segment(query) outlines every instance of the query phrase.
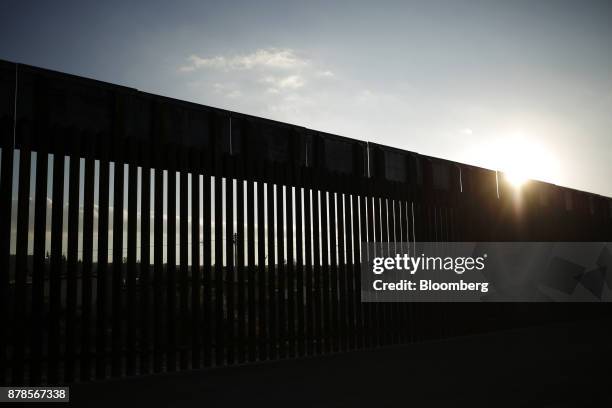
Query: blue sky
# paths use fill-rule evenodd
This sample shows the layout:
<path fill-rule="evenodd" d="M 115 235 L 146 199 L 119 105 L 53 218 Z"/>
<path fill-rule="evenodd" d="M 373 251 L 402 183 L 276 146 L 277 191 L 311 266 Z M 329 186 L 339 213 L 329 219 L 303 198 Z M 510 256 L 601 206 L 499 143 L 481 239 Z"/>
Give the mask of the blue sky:
<path fill-rule="evenodd" d="M 535 1 L 319 2 L 264 1 L 234 2 L 179 1 L 171 2 L 3 1 L 0 5 L 0 58 L 135 87 L 147 91 L 292 123 L 345 136 L 386 144 L 426 154 L 498 169 L 524 169 L 529 176 L 612 197 L 612 2 Z"/>

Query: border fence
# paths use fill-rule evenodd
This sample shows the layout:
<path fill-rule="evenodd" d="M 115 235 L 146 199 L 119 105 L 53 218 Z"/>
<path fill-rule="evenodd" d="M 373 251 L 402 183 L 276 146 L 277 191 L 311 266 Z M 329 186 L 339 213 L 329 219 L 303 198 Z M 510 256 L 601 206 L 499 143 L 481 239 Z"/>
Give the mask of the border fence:
<path fill-rule="evenodd" d="M 1 294 L 0 384 L 58 384 L 310 356 L 428 340 L 542 322 L 610 316 L 607 304 L 409 304 L 360 303 L 360 242 L 469 241 L 612 241 L 612 199 L 533 180 L 517 193 L 494 171 L 232 112 L 158 96 L 123 87 L 0 60 L 0 290 Z"/>

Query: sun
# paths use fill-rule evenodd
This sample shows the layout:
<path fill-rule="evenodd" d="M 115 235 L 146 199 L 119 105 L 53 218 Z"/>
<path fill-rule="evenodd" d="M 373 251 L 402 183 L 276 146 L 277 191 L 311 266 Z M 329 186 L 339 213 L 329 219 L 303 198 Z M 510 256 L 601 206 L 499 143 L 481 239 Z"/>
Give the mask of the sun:
<path fill-rule="evenodd" d="M 517 188 L 521 188 L 529 179 L 526 175 L 522 174 L 519 172 L 505 172 L 504 175 L 505 179 L 514 187 Z"/>
<path fill-rule="evenodd" d="M 500 132 L 497 137 L 493 137 L 471 148 L 467 160 L 487 168 L 494 169 L 501 173 L 500 182 L 504 182 L 518 190 L 531 180 L 539 180 L 551 183 L 557 183 L 560 178 L 560 166 L 553 149 L 543 143 L 541 139 L 524 132 Z"/>
<path fill-rule="evenodd" d="M 493 166 L 503 173 L 505 179 L 509 184 L 518 189 L 530 180 L 535 179 L 554 183 L 558 178 L 558 174 L 559 170 L 557 161 L 552 151 L 534 139 L 521 135 L 512 135 L 510 137 L 500 140 L 492 153 L 492 159 L 497 163 Z"/>

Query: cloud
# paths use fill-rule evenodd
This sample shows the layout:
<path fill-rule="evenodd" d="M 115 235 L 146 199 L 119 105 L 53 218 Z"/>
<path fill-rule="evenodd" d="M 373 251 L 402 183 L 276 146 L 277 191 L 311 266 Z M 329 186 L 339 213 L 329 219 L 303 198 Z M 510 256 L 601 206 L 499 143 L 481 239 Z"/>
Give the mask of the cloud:
<path fill-rule="evenodd" d="M 223 56 L 203 57 L 193 54 L 187 58 L 189 64 L 179 67 L 179 72 L 192 72 L 201 69 L 213 69 L 225 71 L 244 70 L 250 70 L 258 68 L 278 69 L 285 70 L 298 68 L 308 65 L 308 61 L 299 57 L 292 49 L 288 49 L 266 48 L 268 49 L 260 49 L 248 54 L 241 54 L 230 56 Z"/>
<path fill-rule="evenodd" d="M 324 98 L 329 89 L 339 84 L 341 80 L 330 68 L 320 61 L 305 56 L 305 53 L 288 48 L 260 48 L 253 51 L 236 54 L 223 54 L 203 56 L 194 54 L 187 58 L 187 64 L 179 67 L 178 73 L 186 78 L 185 85 L 188 92 L 182 98 L 199 101 L 205 104 L 249 113 L 262 116 L 272 115 L 281 120 L 296 121 L 295 117 L 304 117 L 299 114 L 314 110 L 312 104 L 315 99 Z"/>
<path fill-rule="evenodd" d="M 324 71 L 320 71 L 316 72 L 316 76 L 318 77 L 325 78 L 331 78 L 335 76 L 335 75 L 332 71 L 326 70 Z"/>
<path fill-rule="evenodd" d="M 290 76 L 280 77 L 268 76 L 264 78 L 260 81 L 271 86 L 268 91 L 273 93 L 277 93 L 278 89 L 282 89 L 295 90 L 301 88 L 305 85 L 305 79 L 300 75 L 295 74 Z"/>
<path fill-rule="evenodd" d="M 282 78 L 278 81 L 278 85 L 282 88 L 295 89 L 301 88 L 304 84 L 304 80 L 298 75 L 290 75 L 290 76 L 283 78 Z"/>

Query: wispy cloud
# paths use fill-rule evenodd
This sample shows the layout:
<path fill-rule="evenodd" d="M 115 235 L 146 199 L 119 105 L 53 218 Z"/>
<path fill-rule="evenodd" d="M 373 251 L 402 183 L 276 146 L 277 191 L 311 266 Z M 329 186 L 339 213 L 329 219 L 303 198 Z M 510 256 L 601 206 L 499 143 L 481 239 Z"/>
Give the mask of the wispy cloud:
<path fill-rule="evenodd" d="M 305 80 L 303 76 L 296 74 L 292 75 L 281 77 L 268 76 L 263 78 L 262 82 L 269 85 L 268 91 L 272 91 L 274 93 L 278 92 L 279 89 L 283 89 L 294 90 L 301 88 L 305 85 Z"/>
<path fill-rule="evenodd" d="M 199 99 L 204 96 L 208 99 L 204 102 L 222 107 L 227 103 L 233 109 L 244 109 L 252 113 L 265 115 L 266 113 L 288 111 L 295 113 L 301 110 L 315 94 L 339 78 L 323 63 L 312 59 L 304 53 L 288 48 L 261 48 L 250 52 L 234 54 L 225 54 L 204 56 L 193 54 L 186 59 L 187 63 L 177 68 L 179 75 L 183 75 L 187 78 L 190 89 Z M 254 111 L 252 106 L 258 106 Z"/>
<path fill-rule="evenodd" d="M 320 71 L 316 72 L 316 76 L 318 77 L 327 78 L 331 78 L 335 76 L 335 75 L 333 72 L 328 70 L 323 70 L 325 71 Z"/>
<path fill-rule="evenodd" d="M 285 70 L 299 68 L 308 65 L 308 61 L 299 57 L 292 49 L 288 49 L 266 48 L 268 49 L 259 49 L 251 53 L 228 56 L 221 55 L 210 57 L 203 57 L 193 54 L 187 58 L 188 64 L 179 67 L 179 72 L 192 72 L 201 69 L 214 69 L 226 71 L 241 70 L 249 70 L 259 68 L 268 68 Z"/>

